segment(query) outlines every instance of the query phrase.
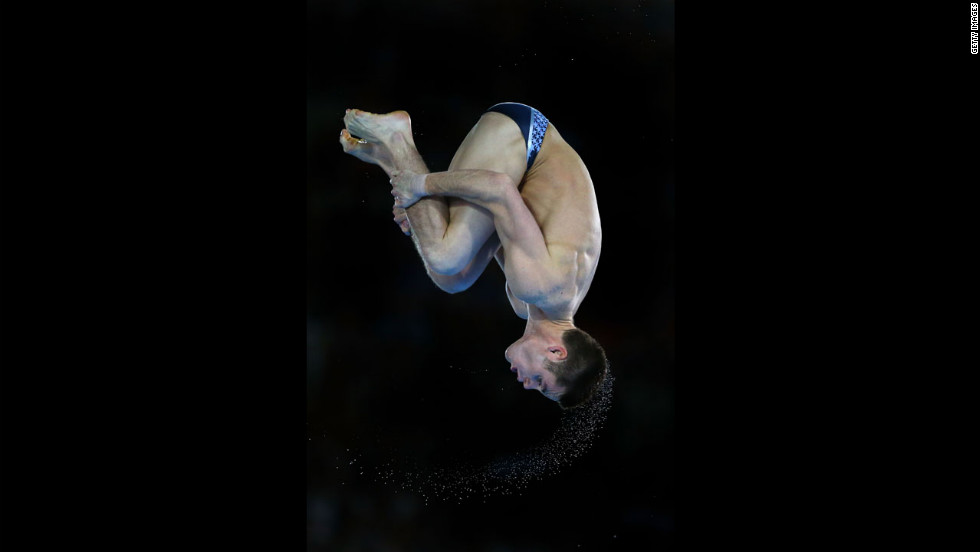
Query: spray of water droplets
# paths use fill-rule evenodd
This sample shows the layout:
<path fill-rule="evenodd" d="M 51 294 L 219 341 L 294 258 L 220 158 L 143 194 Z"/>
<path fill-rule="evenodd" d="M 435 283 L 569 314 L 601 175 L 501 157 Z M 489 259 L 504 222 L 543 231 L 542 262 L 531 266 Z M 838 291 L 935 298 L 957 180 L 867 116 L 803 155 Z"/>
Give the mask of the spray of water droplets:
<path fill-rule="evenodd" d="M 376 482 L 421 496 L 425 501 L 434 500 L 462 502 L 472 498 L 519 494 L 532 483 L 555 475 L 589 450 L 608 416 L 612 403 L 613 376 L 608 373 L 593 396 L 586 404 L 563 412 L 558 426 L 550 438 L 540 444 L 523 451 L 499 457 L 482 465 L 464 463 L 451 467 L 425 467 L 414 464 L 408 465 L 391 460 L 376 468 Z"/>

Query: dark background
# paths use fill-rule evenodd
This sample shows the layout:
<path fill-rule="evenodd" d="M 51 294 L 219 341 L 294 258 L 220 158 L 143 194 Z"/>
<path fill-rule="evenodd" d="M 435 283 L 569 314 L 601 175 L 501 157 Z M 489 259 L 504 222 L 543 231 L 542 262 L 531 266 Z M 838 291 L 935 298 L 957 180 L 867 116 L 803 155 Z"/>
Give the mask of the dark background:
<path fill-rule="evenodd" d="M 460 550 L 479 551 L 632 550 L 674 543 L 674 293 L 673 289 L 674 143 L 674 3 L 645 0 L 605 2 L 355 2 L 350 0 L 308 3 L 307 199 L 308 295 L 308 545 L 310 550 Z M 591 290 L 575 321 L 605 347 L 616 379 L 613 406 L 590 451 L 556 476 L 532 483 L 520 496 L 479 497 L 441 502 L 383 485 L 369 465 L 393 458 L 434 470 L 461 458 L 476 463 L 544 441 L 558 425 L 560 408 L 515 384 L 503 351 L 522 334 L 525 322 L 514 315 L 504 295 L 504 277 L 494 262 L 471 289 L 453 296 L 441 292 L 428 279 L 413 246 L 392 221 L 390 187 L 382 170 L 343 154 L 337 140 L 346 107 L 384 113 L 401 108 L 411 113 L 416 144 L 431 171 L 445 170 L 460 142 L 485 109 L 501 101 L 518 101 L 540 109 L 584 159 L 595 185 L 603 228 L 603 252 Z"/>
<path fill-rule="evenodd" d="M 970 276 L 971 201 L 964 201 L 977 134 L 970 133 L 980 57 L 968 54 L 968 1 L 920 10 L 747 6 L 677 7 L 677 133 L 670 132 L 667 43 L 650 4 L 577 8 L 572 4 L 456 4 L 439 7 L 338 3 L 316 10 L 300 4 L 125 6 L 7 3 L 0 7 L 0 324 L 0 537 L 3 548 L 94 542 L 102 549 L 184 548 L 293 550 L 328 541 L 327 549 L 538 550 L 670 547 L 675 514 L 677 544 L 696 550 L 745 545 L 760 549 L 918 538 L 933 547 L 954 527 L 968 526 L 967 511 L 933 491 L 963 488 L 955 459 L 970 457 L 956 421 L 972 419 L 956 343 L 970 343 L 959 279 Z M 406 109 L 414 115 L 417 141 L 432 168 L 444 167 L 459 139 L 487 106 L 509 99 L 538 106 L 581 153 L 595 178 L 606 239 L 594 287 L 576 320 L 604 342 L 619 380 L 609 422 L 583 459 L 516 497 L 428 505 L 339 469 L 348 447 L 366 461 L 401 457 L 437 467 L 457 454 L 476 461 L 538 442 L 558 416 L 547 400 L 510 388 L 502 351 L 522 327 L 503 301 L 496 267 L 468 293 L 446 297 L 427 283 L 406 239 L 389 219 L 390 200 L 378 170 L 338 153 L 343 108 Z M 677 231 L 682 361 L 673 372 L 671 348 L 671 134 L 684 213 Z M 630 135 L 610 110 L 622 106 L 655 127 Z M 523 77 L 529 53 L 555 80 L 531 83 Z M 386 48 L 371 48 L 373 25 L 387 28 Z M 418 88 L 383 79 L 385 72 L 411 74 Z M 466 331 L 461 312 L 480 317 L 482 334 Z M 380 258 L 349 245 L 371 235 Z M 514 433 L 516 416 L 545 425 Z M 327 259 L 314 247 L 348 253 Z M 447 78 L 469 86 L 438 87 Z M 554 16 L 521 20 L 520 12 Z"/>

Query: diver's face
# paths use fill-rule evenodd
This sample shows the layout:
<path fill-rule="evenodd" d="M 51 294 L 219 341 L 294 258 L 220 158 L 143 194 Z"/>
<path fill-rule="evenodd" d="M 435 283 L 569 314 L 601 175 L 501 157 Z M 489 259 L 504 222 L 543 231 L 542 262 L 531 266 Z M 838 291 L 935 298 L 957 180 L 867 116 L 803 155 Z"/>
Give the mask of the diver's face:
<path fill-rule="evenodd" d="M 557 384 L 557 376 L 544 367 L 545 360 L 549 358 L 557 359 L 558 356 L 564 354 L 563 348 L 559 354 L 556 347 L 550 347 L 545 343 L 538 340 L 530 339 L 526 336 L 506 349 L 505 357 L 511 365 L 510 370 L 516 374 L 518 382 L 527 390 L 534 390 L 538 391 L 551 400 L 556 401 L 565 390 Z"/>

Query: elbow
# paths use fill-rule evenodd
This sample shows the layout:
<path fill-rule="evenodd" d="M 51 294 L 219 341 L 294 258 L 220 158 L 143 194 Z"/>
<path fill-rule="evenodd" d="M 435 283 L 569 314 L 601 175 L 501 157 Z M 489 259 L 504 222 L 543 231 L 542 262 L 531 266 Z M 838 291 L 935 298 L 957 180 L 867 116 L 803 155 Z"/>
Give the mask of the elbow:
<path fill-rule="evenodd" d="M 493 171 L 487 171 L 492 185 L 499 188 L 511 188 L 516 189 L 517 185 L 509 175 L 505 173 Z"/>
<path fill-rule="evenodd" d="M 517 185 L 510 176 L 504 173 L 487 171 L 487 182 L 488 200 L 496 202 L 504 202 L 515 197 L 521 197 L 517 189 Z"/>

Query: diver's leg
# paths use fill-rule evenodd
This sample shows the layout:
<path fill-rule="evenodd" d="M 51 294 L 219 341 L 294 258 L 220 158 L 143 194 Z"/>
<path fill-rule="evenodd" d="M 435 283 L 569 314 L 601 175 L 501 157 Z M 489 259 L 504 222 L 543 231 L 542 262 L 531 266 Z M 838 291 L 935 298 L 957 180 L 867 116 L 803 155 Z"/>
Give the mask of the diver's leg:
<path fill-rule="evenodd" d="M 385 114 L 375 114 L 355 109 L 348 109 L 344 116 L 345 128 L 341 132 L 340 142 L 345 152 L 368 163 L 379 165 L 390 177 L 393 170 L 406 170 L 418 173 L 428 173 L 428 169 L 417 149 L 413 139 L 409 114 L 404 111 L 396 111 Z"/>
<path fill-rule="evenodd" d="M 390 178 L 393 171 L 409 171 L 421 174 L 429 172 L 414 142 L 409 114 L 403 110 L 384 114 L 376 114 L 356 109 L 347 109 L 344 119 L 346 128 L 341 131 L 340 141 L 344 151 L 366 162 L 380 166 Z M 442 258 L 444 246 L 442 242 L 449 224 L 450 216 L 447 198 L 431 197 L 420 201 L 410 208 L 412 215 L 410 219 L 405 210 L 397 207 L 393 209 L 394 218 L 404 233 L 411 235 L 428 273 L 444 274 Z M 439 287 L 444 288 L 441 282 L 436 281 Z"/>
<path fill-rule="evenodd" d="M 514 183 L 521 183 L 524 174 L 526 149 L 522 135 L 516 124 L 506 117 L 497 113 L 485 113 L 469 132 L 457 150 L 447 171 L 468 170 L 486 170 L 507 174 Z M 485 243 L 491 239 L 497 242 L 492 216 L 489 211 L 466 200 L 450 197 L 448 201 L 449 223 L 441 240 L 421 243 L 423 247 L 429 247 L 438 250 L 436 271 L 445 274 L 455 274 L 461 270 L 469 274 L 467 287 L 481 274 L 486 265 L 482 263 Z M 407 214 L 414 228 L 415 217 L 422 214 L 414 211 L 416 204 L 408 209 Z M 490 252 L 491 258 L 496 249 Z"/>
<path fill-rule="evenodd" d="M 426 197 L 411 206 L 404 214 L 394 211 L 395 219 L 401 225 L 406 218 L 411 226 L 412 237 L 429 274 L 454 275 L 464 271 L 473 272 L 474 262 L 494 233 L 493 219 L 485 209 L 456 198 Z M 381 166 L 390 176 L 393 170 L 405 170 L 421 174 L 429 172 L 415 146 L 408 113 L 401 111 L 384 114 L 375 114 L 356 109 L 347 111 L 344 120 L 347 128 L 340 135 L 345 152 L 365 161 Z M 507 173 L 516 182 L 520 182 L 525 168 L 525 144 L 519 128 L 508 118 L 498 113 L 485 113 L 458 148 L 448 170 L 481 169 Z"/>

